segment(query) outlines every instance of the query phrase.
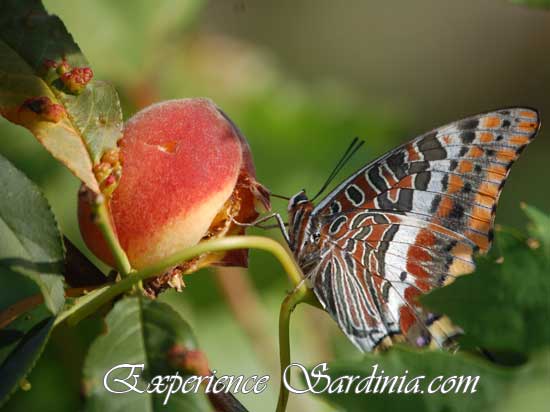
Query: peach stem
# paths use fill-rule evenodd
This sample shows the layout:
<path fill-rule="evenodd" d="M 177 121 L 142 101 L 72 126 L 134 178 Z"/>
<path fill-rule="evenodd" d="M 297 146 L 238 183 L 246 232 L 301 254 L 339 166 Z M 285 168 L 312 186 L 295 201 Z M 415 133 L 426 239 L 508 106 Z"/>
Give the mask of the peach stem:
<path fill-rule="evenodd" d="M 116 268 L 123 278 L 130 274 L 132 270 L 130 263 L 125 252 L 122 248 L 112 226 L 110 216 L 106 204 L 107 203 L 105 200 L 99 201 L 93 206 L 95 207 L 96 223 L 100 230 L 113 256 Z"/>

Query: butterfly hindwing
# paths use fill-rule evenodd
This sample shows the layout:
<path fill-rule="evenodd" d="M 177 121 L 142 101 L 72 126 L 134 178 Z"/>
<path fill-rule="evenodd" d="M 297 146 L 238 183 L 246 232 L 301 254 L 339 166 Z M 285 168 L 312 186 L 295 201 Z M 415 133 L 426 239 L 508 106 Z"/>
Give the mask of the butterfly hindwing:
<path fill-rule="evenodd" d="M 374 293 L 372 279 L 365 275 L 365 269 L 349 261 L 346 255 L 335 252 L 326 256 L 322 261 L 313 279 L 314 283 L 313 288 L 320 302 L 324 304 L 326 309 L 333 317 L 344 332 L 356 345 L 364 350 L 371 350 L 375 347 L 389 334 L 387 325 L 382 318 L 383 308 L 377 308 L 378 302 Z M 362 271 L 361 275 L 357 276 L 356 271 Z M 351 266 L 354 271 L 348 270 Z M 370 289 L 370 293 L 364 292 Z"/>
<path fill-rule="evenodd" d="M 327 243 L 324 247 L 346 264 L 347 271 L 345 278 L 355 276 L 358 280 L 352 293 L 343 294 L 335 297 L 352 305 L 355 299 L 350 299 L 346 296 L 360 296 L 363 301 L 373 302 L 371 307 L 379 310 L 380 322 L 389 336 L 404 335 L 407 340 L 416 343 L 418 338 L 429 343 L 429 335 L 434 333 L 427 330 L 430 317 L 416 302 L 416 297 L 432 289 L 443 285 L 456 276 L 473 270 L 474 264 L 472 259 L 473 249 L 470 241 L 465 237 L 434 224 L 402 214 L 369 210 L 361 210 L 343 225 L 339 233 L 324 236 Z M 355 336 L 351 339 L 364 350 L 371 350 L 373 342 L 361 341 Z M 343 280 L 341 268 L 336 274 L 329 268 L 326 272 L 331 272 L 333 277 L 331 285 Z M 337 321 L 342 325 L 348 321 L 338 316 Z M 322 286 L 322 280 L 317 287 Z"/>

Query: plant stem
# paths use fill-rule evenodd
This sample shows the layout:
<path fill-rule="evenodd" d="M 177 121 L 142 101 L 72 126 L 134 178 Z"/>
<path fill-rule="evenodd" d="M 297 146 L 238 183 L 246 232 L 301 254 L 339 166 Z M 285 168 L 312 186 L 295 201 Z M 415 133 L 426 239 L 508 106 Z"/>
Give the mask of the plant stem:
<path fill-rule="evenodd" d="M 279 396 L 276 411 L 279 412 L 285 412 L 289 394 L 288 390 L 284 384 L 284 375 L 286 367 L 290 364 L 290 316 L 296 305 L 300 302 L 304 295 L 305 289 L 304 287 L 299 287 L 286 296 L 282 304 L 281 305 L 279 319 L 279 339 L 280 361 L 280 381 Z"/>
<path fill-rule="evenodd" d="M 258 236 L 228 236 L 223 238 L 206 241 L 181 251 L 149 267 L 136 272 L 135 275 L 143 279 L 163 273 L 168 269 L 203 253 L 241 249 L 257 249 L 269 252 L 277 258 L 283 267 L 294 287 L 296 287 L 302 280 L 301 270 L 296 264 L 294 260 L 283 246 L 275 240 L 266 237 Z"/>
<path fill-rule="evenodd" d="M 279 394 L 276 412 L 285 412 L 289 395 L 288 389 L 285 385 L 283 376 L 287 367 L 290 365 L 291 358 L 290 347 L 290 320 L 291 314 L 295 308 L 300 303 L 308 303 L 317 307 L 321 307 L 318 301 L 311 290 L 307 287 L 305 283 L 302 283 L 286 296 L 280 308 L 279 325 L 280 366 L 280 383 Z M 290 384 L 290 374 L 286 382 Z"/>
<path fill-rule="evenodd" d="M 302 277 L 301 271 L 292 257 L 281 244 L 269 238 L 257 236 L 230 236 L 222 238 L 206 241 L 185 249 L 151 266 L 135 272 L 113 285 L 104 287 L 96 290 L 79 299 L 77 303 L 67 310 L 61 313 L 56 320 L 55 326 L 67 320 L 70 324 L 75 324 L 92 313 L 115 297 L 129 290 L 137 283 L 148 278 L 159 275 L 174 266 L 207 252 L 211 252 L 241 249 L 258 249 L 270 252 L 279 260 L 294 287 L 300 284 Z"/>
<path fill-rule="evenodd" d="M 110 217 L 105 200 L 95 203 L 96 222 L 113 256 L 117 271 L 125 278 L 132 270 L 130 263 L 125 253 L 120 244 L 112 226 Z"/>

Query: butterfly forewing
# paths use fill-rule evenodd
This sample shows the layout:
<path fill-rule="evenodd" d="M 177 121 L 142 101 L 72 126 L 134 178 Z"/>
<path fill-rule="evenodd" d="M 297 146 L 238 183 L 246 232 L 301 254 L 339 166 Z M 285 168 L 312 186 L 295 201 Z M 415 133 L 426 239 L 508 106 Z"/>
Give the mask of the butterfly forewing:
<path fill-rule="evenodd" d="M 351 340 L 363 350 L 368 351 L 388 342 L 387 337 L 400 335 L 412 343 L 422 345 L 434 336 L 442 340 L 453 332 L 448 323 L 424 311 L 415 300 L 418 295 L 450 282 L 457 276 L 474 270 L 473 254 L 477 251 L 486 252 L 490 246 L 497 202 L 511 166 L 539 129 L 539 119 L 536 111 L 525 108 L 511 108 L 474 116 L 431 131 L 391 151 L 358 171 L 332 191 L 294 230 L 304 232 L 302 238 L 312 240 L 296 247 L 295 254 L 305 261 L 312 252 L 318 262 L 306 274 L 311 280 L 317 297 Z"/>

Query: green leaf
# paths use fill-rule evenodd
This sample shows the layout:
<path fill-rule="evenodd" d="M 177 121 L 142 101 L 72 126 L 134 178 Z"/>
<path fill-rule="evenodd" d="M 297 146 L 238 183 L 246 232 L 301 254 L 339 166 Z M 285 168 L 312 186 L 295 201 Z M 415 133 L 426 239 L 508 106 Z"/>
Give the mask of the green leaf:
<path fill-rule="evenodd" d="M 62 267 L 64 256 L 63 245 L 57 223 L 47 201 L 36 186 L 21 172 L 14 167 L 8 160 L 0 156 L 0 186 L 2 190 L 0 201 L 0 271 L 3 287 L 9 287 L 10 279 L 14 276 L 21 275 L 29 277 L 37 283 L 43 295 L 47 307 L 54 314 L 60 310 L 64 302 Z M 6 307 L 0 301 L 0 307 Z"/>
<path fill-rule="evenodd" d="M 373 366 L 377 365 L 370 393 L 354 394 L 354 385 L 349 393 L 324 393 L 320 396 L 347 412 L 362 411 L 404 411 L 427 412 L 498 411 L 510 389 L 529 379 L 550 372 L 549 353 L 545 352 L 537 357 L 529 364 L 518 368 L 508 369 L 497 367 L 481 359 L 462 353 L 456 354 L 440 351 L 415 351 L 409 348 L 394 347 L 388 352 L 381 354 L 367 354 L 361 361 L 338 361 L 328 364 L 329 369 L 326 373 L 330 378 L 334 389 L 338 388 L 336 378 L 344 376 L 355 376 L 368 377 L 373 374 Z M 472 388 L 475 377 L 479 376 L 474 394 L 468 390 L 464 394 L 465 380 L 460 390 L 455 394 L 456 386 L 449 393 L 428 393 L 432 381 L 431 390 L 437 389 L 446 379 L 459 376 L 471 377 L 469 388 Z M 540 392 L 537 398 L 527 400 L 520 410 L 532 410 L 545 405 L 547 399 L 541 399 Z M 400 393 L 389 393 L 393 377 L 397 377 L 394 389 L 398 389 L 401 376 L 406 376 Z M 381 376 L 377 394 L 372 392 L 376 385 L 376 376 Z M 404 393 L 405 387 L 413 391 L 416 387 L 424 393 Z M 388 382 L 385 391 L 381 392 L 385 376 Z M 322 378 L 317 389 L 326 385 L 326 380 Z M 438 377 L 444 378 L 434 381 Z M 418 376 L 423 378 L 415 380 Z"/>
<path fill-rule="evenodd" d="M 0 3 L 0 111 L 5 118 L 29 129 L 54 157 L 63 163 L 92 190 L 99 192 L 98 184 L 92 170 L 92 165 L 97 164 L 104 150 L 116 147 L 116 143 L 122 132 L 122 116 L 117 93 L 111 86 L 104 82 L 92 80 L 79 95 L 66 92 L 53 70 L 48 71 L 44 65 L 47 59 L 58 63 L 64 59 L 73 67 L 89 67 L 88 63 L 59 18 L 48 14 L 40 2 L 35 1 L 7 0 Z M 67 114 L 57 121 L 45 120 L 42 116 L 24 112 L 23 103 L 29 99 L 46 96 L 51 103 L 62 105 Z"/>
<path fill-rule="evenodd" d="M 0 291 L 0 314 L 5 315 L 11 313 L 5 309 L 16 303 L 41 293 L 45 303 L 23 314 L 0 329 L 0 405 L 5 402 L 21 381 L 30 371 L 43 350 L 54 322 L 54 316 L 64 304 L 63 278 L 62 274 L 63 246 L 56 221 L 46 200 L 35 185 L 6 159 L 0 156 L 0 185 L 2 192 L 0 199 L 0 276 L 2 287 Z M 4 320 L 10 317 L 3 316 Z"/>
<path fill-rule="evenodd" d="M 0 407 L 8 400 L 10 395 L 17 390 L 19 384 L 31 371 L 42 352 L 48 339 L 54 323 L 54 317 L 42 306 L 41 306 L 20 317 L 5 328 L 0 330 L 0 341 L 1 345 L 0 352 Z"/>
<path fill-rule="evenodd" d="M 550 312 L 550 261 L 545 255 L 541 248 L 535 249 L 526 237 L 502 231 L 497 231 L 496 241 L 489 256 L 477 258 L 477 270 L 471 275 L 457 279 L 453 284 L 437 290 L 422 298 L 422 302 L 433 311 L 446 314 L 465 331 L 465 335 L 461 340 L 462 347 L 474 347 L 479 346 L 491 350 L 526 353 L 550 344 L 550 329 L 548 323 Z"/>
<path fill-rule="evenodd" d="M 163 404 L 166 394 L 137 393 L 132 391 L 124 394 L 109 393 L 103 385 L 106 372 L 120 364 L 144 365 L 144 369 L 136 369 L 135 373 L 140 375 L 136 385 L 142 390 L 146 389 L 150 378 L 159 375 L 174 374 L 175 370 L 168 364 L 167 354 L 174 345 L 179 345 L 188 349 L 196 349 L 196 341 L 187 323 L 168 305 L 141 297 L 133 297 L 120 300 L 106 318 L 107 332 L 93 343 L 85 363 L 84 375 L 87 398 L 86 411 L 124 410 L 141 411 L 173 411 L 190 410 L 197 411 L 210 410 L 202 394 L 173 394 L 166 405 Z M 108 381 L 114 390 L 124 390 L 122 386 L 116 387 L 115 379 L 126 379 L 130 370 L 126 368 L 116 370 L 109 375 Z"/>

